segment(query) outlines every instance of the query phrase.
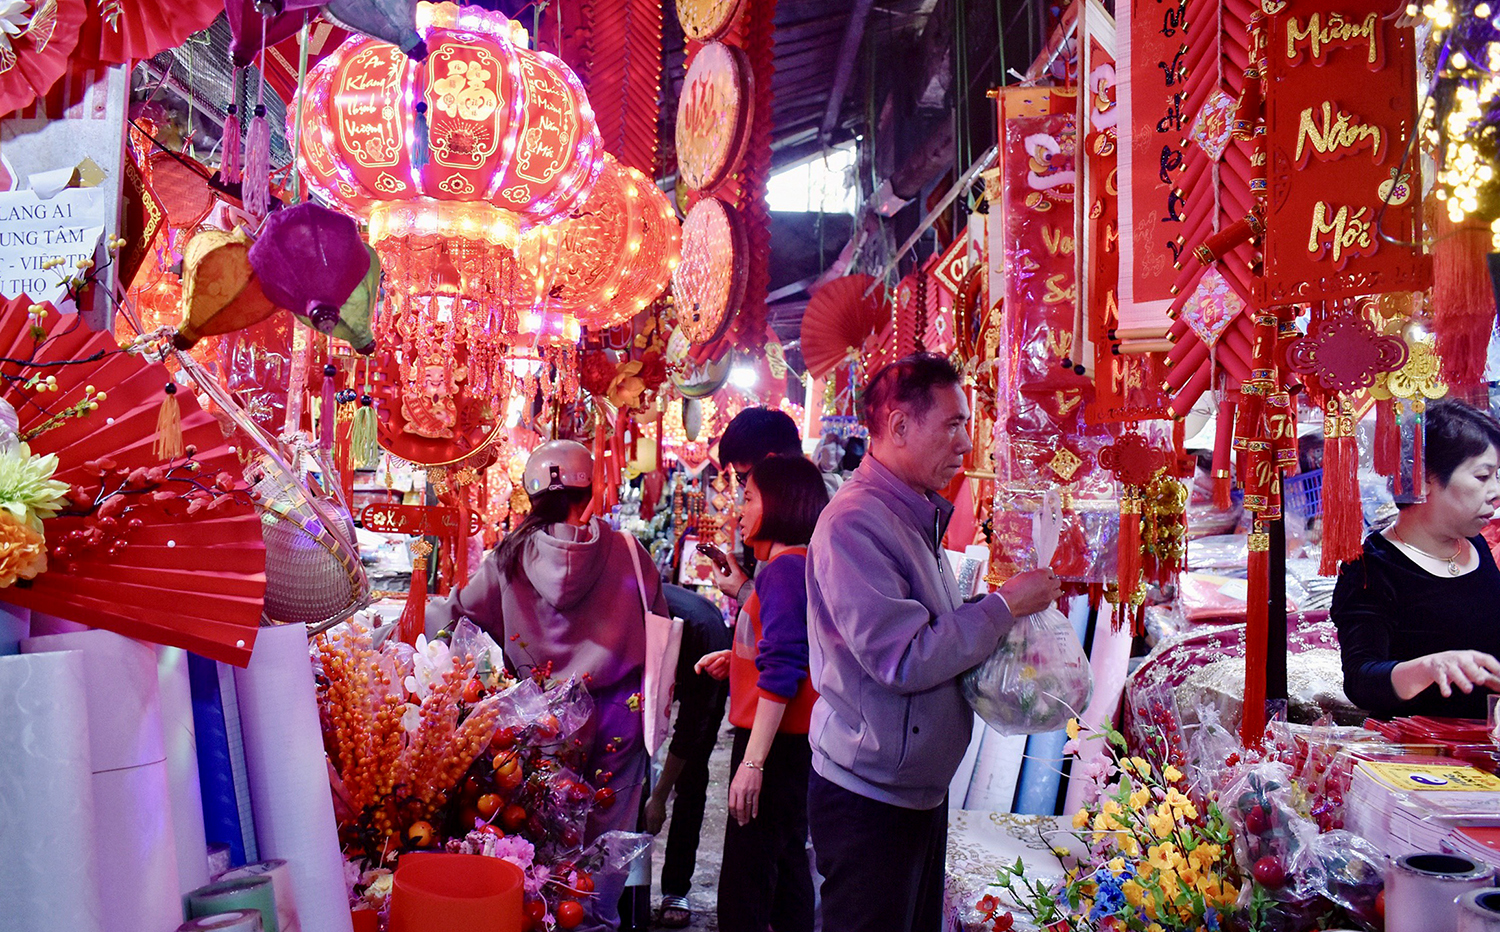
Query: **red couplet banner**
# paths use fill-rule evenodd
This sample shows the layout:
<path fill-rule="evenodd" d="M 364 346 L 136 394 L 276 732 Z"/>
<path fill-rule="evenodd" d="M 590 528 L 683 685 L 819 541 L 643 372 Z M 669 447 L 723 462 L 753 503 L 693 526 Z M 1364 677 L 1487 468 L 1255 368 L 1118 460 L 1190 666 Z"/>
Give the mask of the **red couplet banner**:
<path fill-rule="evenodd" d="M 1430 260 L 1416 243 L 1421 184 L 1418 159 L 1408 150 L 1417 117 L 1414 30 L 1395 26 L 1392 0 L 1288 0 L 1271 19 L 1266 56 L 1268 86 L 1266 110 L 1269 191 L 1264 254 L 1265 272 L 1257 296 L 1268 306 L 1387 292 L 1421 290 L 1431 282 Z"/>
<path fill-rule="evenodd" d="M 1185 192 L 1178 193 L 1186 163 L 1185 138 L 1195 115 L 1187 111 L 1189 8 L 1187 0 L 1120 0 L 1116 7 L 1119 41 L 1120 221 L 1119 329 L 1122 335 L 1164 336 L 1171 322 L 1167 315 L 1177 271 L 1174 265 L 1190 245 L 1188 239 Z M 1190 28 L 1211 29 L 1209 20 Z"/>

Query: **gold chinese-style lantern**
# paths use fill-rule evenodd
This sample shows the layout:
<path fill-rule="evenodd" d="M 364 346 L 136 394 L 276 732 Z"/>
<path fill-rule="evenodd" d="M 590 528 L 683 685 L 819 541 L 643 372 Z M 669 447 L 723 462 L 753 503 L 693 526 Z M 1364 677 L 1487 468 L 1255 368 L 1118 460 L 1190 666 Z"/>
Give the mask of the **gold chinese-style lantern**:
<path fill-rule="evenodd" d="M 592 193 L 575 215 L 550 226 L 536 227 L 522 236 L 518 253 L 521 292 L 512 299 L 519 305 L 565 313 L 592 328 L 606 328 L 618 325 L 638 313 L 663 292 L 679 259 L 680 228 L 667 197 L 638 170 L 622 165 L 607 154 L 604 169 Z"/>

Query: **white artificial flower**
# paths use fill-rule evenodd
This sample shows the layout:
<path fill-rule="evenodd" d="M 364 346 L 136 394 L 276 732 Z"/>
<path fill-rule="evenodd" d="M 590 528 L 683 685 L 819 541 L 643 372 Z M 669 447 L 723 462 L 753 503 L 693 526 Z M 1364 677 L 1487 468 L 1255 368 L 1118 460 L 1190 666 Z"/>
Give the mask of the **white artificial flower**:
<path fill-rule="evenodd" d="M 0 53 L 10 53 L 12 38 L 22 35 L 29 24 L 30 3 L 25 0 L 0 0 Z"/>

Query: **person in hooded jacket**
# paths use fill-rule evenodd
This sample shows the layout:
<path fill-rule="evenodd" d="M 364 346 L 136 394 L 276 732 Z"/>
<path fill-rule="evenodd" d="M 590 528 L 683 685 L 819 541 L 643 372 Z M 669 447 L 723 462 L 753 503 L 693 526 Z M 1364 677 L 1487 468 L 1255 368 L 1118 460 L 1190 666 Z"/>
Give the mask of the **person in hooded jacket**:
<path fill-rule="evenodd" d="M 597 787 L 607 787 L 615 793 L 613 803 L 590 814 L 584 844 L 609 831 L 636 831 L 648 764 L 639 701 L 632 701 L 643 689 L 646 642 L 641 587 L 654 614 L 670 615 L 657 568 L 634 536 L 612 530 L 606 521 L 591 515 L 593 460 L 588 450 L 574 441 L 545 442 L 531 455 L 523 474 L 523 486 L 531 501 L 531 512 L 484 560 L 468 584 L 428 606 L 425 623 L 429 637 L 464 617 L 489 633 L 504 649 L 508 666 L 520 676 L 540 671 L 557 683 L 573 678 L 587 687 L 594 704 L 593 717 L 580 735 L 586 749 L 583 776 Z M 621 874 L 611 891 L 600 881 L 594 899 L 595 929 L 615 929 L 620 924 L 616 904 L 626 878 Z"/>

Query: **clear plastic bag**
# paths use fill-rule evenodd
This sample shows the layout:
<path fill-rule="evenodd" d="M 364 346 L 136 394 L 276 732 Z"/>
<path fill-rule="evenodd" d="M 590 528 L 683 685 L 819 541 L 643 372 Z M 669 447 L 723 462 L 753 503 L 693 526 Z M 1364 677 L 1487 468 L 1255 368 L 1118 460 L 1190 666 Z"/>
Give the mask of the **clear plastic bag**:
<path fill-rule="evenodd" d="M 1093 685 L 1091 667 L 1068 617 L 1051 607 L 1043 611 L 1019 618 L 990 657 L 963 675 L 961 682 L 963 693 L 975 712 L 1000 734 L 1036 734 L 1062 729 L 1070 718 L 1080 715 L 1091 698 Z"/>

